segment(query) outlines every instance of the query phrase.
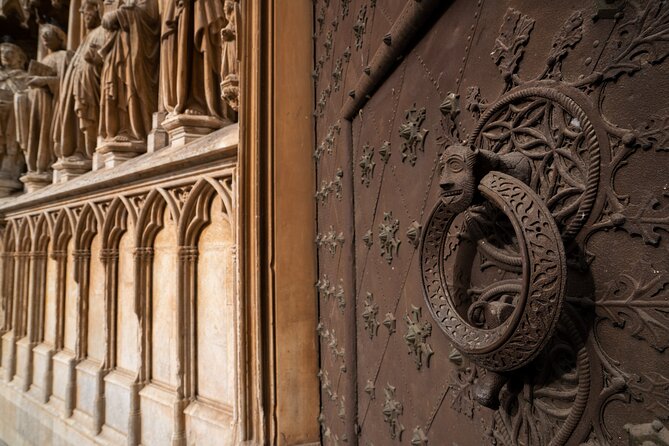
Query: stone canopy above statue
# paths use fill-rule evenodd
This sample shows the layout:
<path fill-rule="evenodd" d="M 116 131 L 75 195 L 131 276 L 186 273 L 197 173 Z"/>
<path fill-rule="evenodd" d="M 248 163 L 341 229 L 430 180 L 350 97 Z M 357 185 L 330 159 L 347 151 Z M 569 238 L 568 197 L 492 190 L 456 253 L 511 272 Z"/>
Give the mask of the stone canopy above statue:
<path fill-rule="evenodd" d="M 196 0 L 181 2 L 169 0 L 71 0 L 67 2 L 52 2 L 51 8 L 29 8 L 9 19 L 16 22 L 0 47 L 0 195 L 5 196 L 23 189 L 29 192 L 52 183 L 59 183 L 93 170 L 111 167 L 145 152 L 185 145 L 217 129 L 236 122 L 239 103 L 239 49 L 237 33 L 242 24 L 239 0 Z M 23 49 L 11 42 L 22 38 L 22 47 L 26 48 L 25 40 L 18 34 L 32 30 L 26 23 L 35 24 L 33 47 L 28 52 L 38 56 L 29 61 Z"/>

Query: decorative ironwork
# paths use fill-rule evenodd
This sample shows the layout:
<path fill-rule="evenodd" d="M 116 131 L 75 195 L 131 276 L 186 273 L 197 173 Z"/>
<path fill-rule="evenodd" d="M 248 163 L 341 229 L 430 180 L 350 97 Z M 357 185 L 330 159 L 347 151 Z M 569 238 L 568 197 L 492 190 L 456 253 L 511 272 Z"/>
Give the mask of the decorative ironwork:
<path fill-rule="evenodd" d="M 383 222 L 379 226 L 379 237 L 381 254 L 389 265 L 393 261 L 393 256 L 397 254 L 399 250 L 400 241 L 395 236 L 399 228 L 399 220 L 393 218 L 392 212 L 386 212 L 384 215 Z"/>
<path fill-rule="evenodd" d="M 376 335 L 378 331 L 379 323 L 377 319 L 378 312 L 379 310 L 378 305 L 374 301 L 373 293 L 367 292 L 365 299 L 362 315 L 363 320 L 366 332 L 367 332 L 370 339 L 373 339 Z"/>
<path fill-rule="evenodd" d="M 413 167 L 417 160 L 417 150 L 423 151 L 426 137 L 428 130 L 421 127 L 426 118 L 426 112 L 425 108 L 416 109 L 415 103 L 412 108 L 406 111 L 405 116 L 405 122 L 400 125 L 399 132 L 400 136 L 403 140 L 401 149 L 402 157 L 402 161 L 408 161 Z"/>
<path fill-rule="evenodd" d="M 367 17 L 367 5 L 362 5 L 358 13 L 357 19 L 353 26 L 354 36 L 354 44 L 356 49 L 359 50 L 362 48 L 364 35 L 366 33 Z"/>
<path fill-rule="evenodd" d="M 368 144 L 363 145 L 363 150 L 359 165 L 361 172 L 361 183 L 367 187 L 369 186 L 373 177 L 373 173 L 375 165 L 375 162 L 373 161 L 374 149 Z"/>
<path fill-rule="evenodd" d="M 407 327 L 407 331 L 404 338 L 409 350 L 409 354 L 413 356 L 414 361 L 418 370 L 420 370 L 424 363 L 428 368 L 430 359 L 434 352 L 426 339 L 431 336 L 432 328 L 432 324 L 426 321 L 421 321 L 421 308 L 412 305 L 411 315 L 407 314 L 405 320 Z"/>
<path fill-rule="evenodd" d="M 405 429 L 399 419 L 399 418 L 403 413 L 403 406 L 400 402 L 396 400 L 396 388 L 388 383 L 384 389 L 385 400 L 382 411 L 384 418 L 384 422 L 388 424 L 389 431 L 391 440 L 398 438 L 401 442 L 402 433 Z"/>

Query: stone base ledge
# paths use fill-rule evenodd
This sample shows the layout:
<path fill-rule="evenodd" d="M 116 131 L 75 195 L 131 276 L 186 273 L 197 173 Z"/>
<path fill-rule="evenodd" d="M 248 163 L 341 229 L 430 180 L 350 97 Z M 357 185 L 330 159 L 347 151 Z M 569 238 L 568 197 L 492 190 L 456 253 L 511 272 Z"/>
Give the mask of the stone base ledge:
<path fill-rule="evenodd" d="M 0 444 L 5 443 L 11 445 L 32 444 L 37 445 L 88 446 L 109 444 L 90 436 L 78 429 L 71 419 L 61 418 L 58 413 L 49 406 L 41 404 L 28 394 L 23 393 L 5 384 L 0 384 L 0 412 L 2 416 L 2 422 L 0 422 Z"/>

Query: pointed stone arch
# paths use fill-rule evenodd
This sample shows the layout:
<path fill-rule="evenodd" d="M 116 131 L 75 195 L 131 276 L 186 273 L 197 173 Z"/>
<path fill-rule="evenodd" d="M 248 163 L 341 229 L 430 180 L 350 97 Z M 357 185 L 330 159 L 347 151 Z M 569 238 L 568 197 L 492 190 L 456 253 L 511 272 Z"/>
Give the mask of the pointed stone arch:
<path fill-rule="evenodd" d="M 223 204 L 224 214 L 229 223 L 233 223 L 234 216 L 233 209 L 233 201 L 232 178 L 227 178 L 220 180 L 206 177 L 200 179 L 193 187 L 182 209 L 178 229 L 178 238 L 179 246 L 195 246 L 200 233 L 205 226 L 210 222 L 211 218 L 210 211 L 212 202 L 214 198 L 220 198 Z"/>

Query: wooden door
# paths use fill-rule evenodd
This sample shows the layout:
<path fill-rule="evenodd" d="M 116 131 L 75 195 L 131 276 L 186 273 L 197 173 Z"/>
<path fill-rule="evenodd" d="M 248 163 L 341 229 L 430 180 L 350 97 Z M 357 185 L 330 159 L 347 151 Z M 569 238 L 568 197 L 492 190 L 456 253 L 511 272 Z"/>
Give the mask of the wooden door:
<path fill-rule="evenodd" d="M 314 152 L 317 175 L 319 282 L 322 410 L 320 416 L 324 445 L 588 445 L 669 444 L 669 244 L 669 61 L 669 4 L 660 1 L 412 0 L 319 0 L 314 2 L 316 148 Z"/>

